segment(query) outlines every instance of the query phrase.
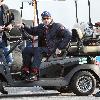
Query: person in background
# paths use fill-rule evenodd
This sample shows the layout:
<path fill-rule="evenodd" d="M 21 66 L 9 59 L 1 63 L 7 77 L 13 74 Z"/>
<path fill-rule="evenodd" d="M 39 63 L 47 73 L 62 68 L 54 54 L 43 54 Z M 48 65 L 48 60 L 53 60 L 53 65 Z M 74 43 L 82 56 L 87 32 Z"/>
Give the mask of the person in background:
<path fill-rule="evenodd" d="M 8 6 L 4 4 L 3 3 L 4 0 L 0 0 L 0 48 L 3 48 L 4 55 L 5 57 L 10 49 L 10 43 L 8 43 L 8 41 L 7 36 L 5 31 L 4 31 L 6 27 L 6 30 L 11 30 L 13 26 L 12 26 L 11 22 L 9 23 L 6 22 L 10 19 L 7 19 L 10 17 L 7 17 L 7 13 L 9 10 Z M 11 52 L 6 58 L 6 60 L 7 64 L 11 65 L 13 61 L 12 54 Z"/>
<path fill-rule="evenodd" d="M 43 23 L 42 23 L 35 27 L 28 28 L 27 26 L 23 25 L 22 26 L 24 29 L 26 31 L 31 35 L 34 37 L 35 35 L 37 40 L 38 38 L 38 45 L 33 39 L 33 46 L 31 47 L 27 47 L 23 50 L 22 54 L 23 60 L 22 72 L 22 76 L 26 76 L 23 78 L 28 81 L 31 81 L 38 80 L 39 70 L 39 68 L 41 63 L 42 57 L 42 53 L 46 53 L 47 57 L 49 57 L 53 54 L 55 53 L 57 56 L 57 54 L 61 54 L 63 48 L 64 49 L 65 49 L 71 39 L 71 37 L 72 33 L 61 24 L 60 23 L 56 23 L 54 22 L 52 16 L 51 18 L 51 14 L 47 11 L 45 11 L 41 14 L 42 20 Z M 32 62 L 32 57 L 34 57 L 34 58 Z"/>

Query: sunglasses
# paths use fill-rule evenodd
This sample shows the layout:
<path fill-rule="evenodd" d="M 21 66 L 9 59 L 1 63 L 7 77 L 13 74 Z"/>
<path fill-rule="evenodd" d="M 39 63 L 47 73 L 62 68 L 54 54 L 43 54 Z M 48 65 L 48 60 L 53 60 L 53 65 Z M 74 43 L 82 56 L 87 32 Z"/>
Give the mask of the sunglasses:
<path fill-rule="evenodd" d="M 51 18 L 48 17 L 46 18 L 41 18 L 44 20 L 45 20 L 48 19 L 47 20 Z"/>

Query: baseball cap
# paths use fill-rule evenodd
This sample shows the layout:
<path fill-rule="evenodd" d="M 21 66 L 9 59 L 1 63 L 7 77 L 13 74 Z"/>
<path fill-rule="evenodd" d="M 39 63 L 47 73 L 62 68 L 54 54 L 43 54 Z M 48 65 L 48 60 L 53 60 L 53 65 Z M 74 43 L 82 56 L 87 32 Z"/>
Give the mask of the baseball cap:
<path fill-rule="evenodd" d="M 41 15 L 42 19 L 44 17 L 51 17 L 51 15 L 48 11 L 44 11 Z"/>

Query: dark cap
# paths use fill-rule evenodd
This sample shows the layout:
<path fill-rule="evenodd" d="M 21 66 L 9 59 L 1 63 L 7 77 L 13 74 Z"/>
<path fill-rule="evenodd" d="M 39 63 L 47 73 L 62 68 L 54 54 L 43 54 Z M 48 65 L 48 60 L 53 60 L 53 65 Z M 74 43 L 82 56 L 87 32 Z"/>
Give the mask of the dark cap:
<path fill-rule="evenodd" d="M 51 17 L 51 15 L 48 11 L 44 11 L 41 15 L 42 19 L 44 17 Z"/>

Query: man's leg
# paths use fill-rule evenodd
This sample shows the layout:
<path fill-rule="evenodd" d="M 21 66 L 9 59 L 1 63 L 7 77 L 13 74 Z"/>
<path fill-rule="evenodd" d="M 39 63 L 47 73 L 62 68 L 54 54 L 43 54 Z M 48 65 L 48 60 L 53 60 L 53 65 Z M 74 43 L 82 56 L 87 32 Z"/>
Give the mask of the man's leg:
<path fill-rule="evenodd" d="M 34 49 L 33 47 L 27 47 L 23 49 L 25 50 L 22 51 L 23 65 L 30 66 L 31 66 L 31 60 L 34 55 L 34 51 L 33 53 Z"/>
<path fill-rule="evenodd" d="M 41 47 L 34 47 L 34 55 L 33 60 L 32 67 L 38 67 L 39 69 L 41 62 L 42 58 L 41 54 L 42 50 L 41 52 Z"/>
<path fill-rule="evenodd" d="M 22 51 L 22 55 L 23 61 L 22 60 L 23 64 L 21 69 L 22 79 L 27 79 L 25 78 L 29 77 L 30 70 L 31 64 L 32 56 L 35 56 L 33 55 L 34 53 L 33 52 L 34 48 L 32 47 L 28 47 L 24 48 L 24 50 Z"/>
<path fill-rule="evenodd" d="M 13 57 L 11 52 L 5 59 L 6 59 L 7 64 L 11 65 L 13 62 Z M 8 53 L 10 49 L 10 45 L 6 46 L 3 47 L 4 52 L 4 56 L 6 56 Z"/>
<path fill-rule="evenodd" d="M 39 73 L 39 69 L 41 62 L 41 58 L 42 60 L 41 55 L 41 51 L 40 47 L 34 47 L 33 54 L 34 52 L 33 61 L 31 65 L 30 72 L 30 77 L 28 77 L 27 81 L 33 81 L 38 80 Z"/>
<path fill-rule="evenodd" d="M 40 67 L 39 69 L 42 59 L 42 54 L 43 52 L 48 53 L 48 49 L 47 48 L 39 47 L 35 47 L 34 50 L 34 54 L 33 61 L 30 72 L 30 77 L 26 80 L 31 81 L 33 81 L 38 80 L 40 69 Z"/>

